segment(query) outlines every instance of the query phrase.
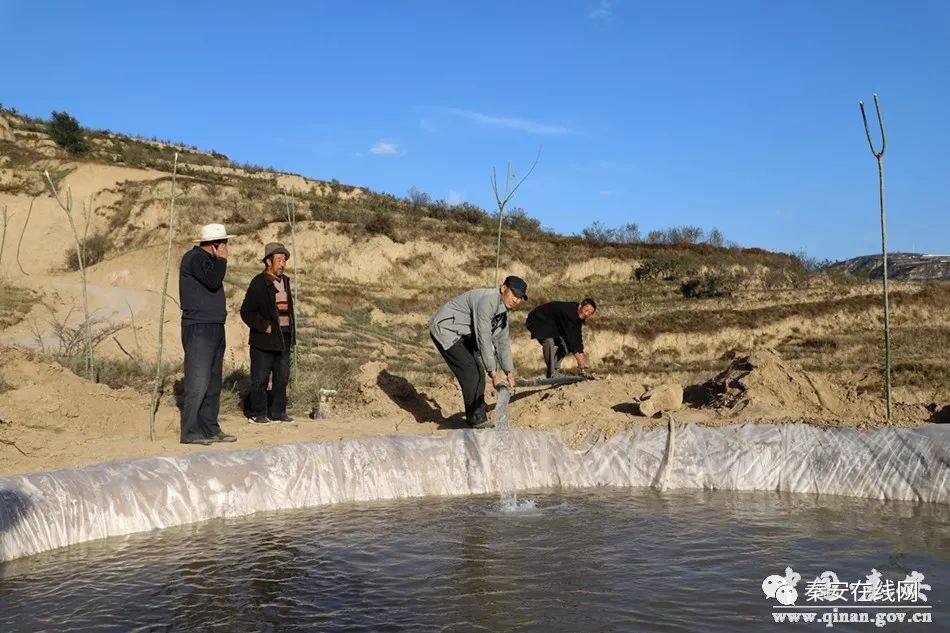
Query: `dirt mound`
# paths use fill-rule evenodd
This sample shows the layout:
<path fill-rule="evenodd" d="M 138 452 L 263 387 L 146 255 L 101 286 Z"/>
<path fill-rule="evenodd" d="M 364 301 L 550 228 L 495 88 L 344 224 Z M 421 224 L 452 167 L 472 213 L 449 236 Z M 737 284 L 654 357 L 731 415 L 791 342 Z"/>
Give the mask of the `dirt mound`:
<path fill-rule="evenodd" d="M 0 396 L 0 409 L 6 429 L 11 431 L 14 425 L 20 424 L 27 428 L 48 428 L 84 432 L 104 432 L 123 435 L 134 418 L 147 419 L 147 398 L 131 389 L 112 389 L 106 385 L 89 382 L 59 365 L 40 359 L 28 351 L 4 349 L 4 364 L 0 369 L 0 379 L 11 389 Z M 147 433 L 147 424 L 143 424 L 140 433 Z"/>
<path fill-rule="evenodd" d="M 857 404 L 854 392 L 828 379 L 808 372 L 785 360 L 773 349 L 767 348 L 735 357 L 724 371 L 705 383 L 687 388 L 686 399 L 691 405 L 715 410 L 724 415 L 761 415 L 768 418 L 789 417 L 812 417 L 822 419 L 840 419 L 854 416 L 871 415 L 872 411 L 863 411 Z"/>
<path fill-rule="evenodd" d="M 640 415 L 636 396 L 644 391 L 644 385 L 635 376 L 624 375 L 620 376 L 605 376 L 600 379 L 562 386 L 536 389 L 520 389 L 512 396 L 509 414 L 513 425 L 556 433 L 573 447 L 580 447 L 598 439 L 608 438 L 633 426 L 651 427 L 657 424 L 666 424 L 663 420 L 650 419 Z"/>
<path fill-rule="evenodd" d="M 458 426 L 455 414 L 461 409 L 461 399 L 458 387 L 451 375 L 446 371 L 444 376 L 428 377 L 423 385 L 416 374 L 398 371 L 382 361 L 372 361 L 362 365 L 359 370 L 355 394 L 349 406 L 348 414 L 357 417 L 382 418 L 389 419 L 402 423 L 435 423 L 440 428 Z"/>

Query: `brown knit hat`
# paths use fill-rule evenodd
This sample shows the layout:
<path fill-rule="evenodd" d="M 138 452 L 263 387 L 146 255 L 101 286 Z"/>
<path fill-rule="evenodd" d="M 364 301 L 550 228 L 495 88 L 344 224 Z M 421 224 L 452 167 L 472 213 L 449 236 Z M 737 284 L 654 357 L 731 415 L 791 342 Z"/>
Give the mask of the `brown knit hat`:
<path fill-rule="evenodd" d="M 272 242 L 265 245 L 265 254 L 261 261 L 266 261 L 270 256 L 277 254 L 284 254 L 288 260 L 290 257 L 290 253 L 281 242 Z"/>

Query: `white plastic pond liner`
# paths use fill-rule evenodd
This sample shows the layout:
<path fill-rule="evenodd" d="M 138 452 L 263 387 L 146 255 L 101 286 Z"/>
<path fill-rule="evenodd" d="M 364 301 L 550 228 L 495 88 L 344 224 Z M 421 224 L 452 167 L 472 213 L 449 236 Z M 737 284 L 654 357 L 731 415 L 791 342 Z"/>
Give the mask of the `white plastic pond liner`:
<path fill-rule="evenodd" d="M 415 436 L 376 437 L 282 446 L 261 450 L 160 457 L 96 465 L 84 468 L 0 478 L 0 561 L 100 538 L 163 528 L 215 518 L 352 501 L 498 493 L 500 477 L 520 488 L 613 486 L 775 491 L 950 504 L 950 427 L 932 425 L 915 429 L 893 428 L 875 430 L 821 429 L 807 425 L 747 425 L 719 428 L 677 425 L 672 443 L 667 428 L 644 431 L 638 428 L 582 450 L 571 449 L 552 434 L 524 430 L 490 431 L 455 431 L 442 438 Z"/>

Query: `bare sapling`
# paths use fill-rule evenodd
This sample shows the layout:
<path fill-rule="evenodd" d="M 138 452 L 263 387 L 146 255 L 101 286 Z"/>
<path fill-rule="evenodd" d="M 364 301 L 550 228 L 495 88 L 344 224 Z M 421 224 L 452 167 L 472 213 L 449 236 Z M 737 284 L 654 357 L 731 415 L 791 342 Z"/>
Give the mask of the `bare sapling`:
<path fill-rule="evenodd" d="M 504 209 L 515 193 L 535 169 L 539 161 L 542 147 L 539 147 L 535 160 L 525 175 L 512 187 L 511 184 L 515 178 L 510 161 L 508 162 L 505 180 L 504 194 L 500 194 L 499 190 L 496 171 L 492 168 L 491 182 L 498 209 L 498 228 L 496 250 L 496 256 L 495 277 L 494 284 L 498 285 L 499 281 L 500 259 L 500 254 Z"/>
<path fill-rule="evenodd" d="M 77 254 L 77 258 L 81 281 L 81 291 L 84 311 L 85 349 L 85 360 L 86 376 L 90 381 L 95 379 L 93 356 L 93 346 L 91 324 L 91 316 L 89 310 L 85 260 L 85 241 L 88 235 L 88 230 L 91 217 L 91 205 L 83 205 L 83 220 L 84 224 L 82 238 L 77 229 L 73 214 L 73 206 L 71 190 L 68 184 L 66 190 L 65 201 L 61 197 L 47 170 L 44 174 L 53 196 L 57 203 L 66 215 L 73 236 Z"/>
<path fill-rule="evenodd" d="M 170 198 L 168 227 L 166 257 L 160 305 L 160 311 L 158 323 L 158 334 L 156 360 L 156 372 L 149 412 L 149 434 L 150 440 L 155 440 L 155 420 L 158 407 L 162 384 L 164 380 L 162 359 L 164 338 L 163 337 L 167 291 L 169 280 L 174 234 L 177 166 L 178 154 L 177 151 L 174 156 Z"/>
<path fill-rule="evenodd" d="M 291 302 L 294 307 L 294 336 L 298 331 L 296 327 L 299 317 L 298 302 L 301 295 L 302 274 L 302 264 L 299 268 L 296 264 L 292 264 L 294 276 L 291 286 Z M 285 195 L 286 214 L 291 236 L 291 250 L 294 262 L 300 262 L 301 253 L 296 247 L 295 238 L 297 219 L 297 211 L 296 204 L 291 204 L 289 200 Z M 291 390 L 296 387 L 298 378 L 299 356 L 299 345 L 295 345 L 291 351 L 291 362 L 290 385 Z"/>
<path fill-rule="evenodd" d="M 20 260 L 20 254 L 22 242 L 31 216 L 36 197 L 34 196 L 31 200 L 24 223 L 21 229 L 20 235 L 17 243 L 16 254 L 16 261 L 21 273 L 29 277 L 29 273 L 25 271 Z"/>
<path fill-rule="evenodd" d="M 0 216 L 2 216 L 2 227 L 0 227 L 0 264 L 2 264 L 3 255 L 6 238 L 8 223 L 11 216 L 8 212 L 8 208 L 5 204 L 0 211 Z"/>
<path fill-rule="evenodd" d="M 879 151 L 875 150 L 865 111 L 864 102 L 859 100 L 859 105 L 868 143 L 872 154 L 877 161 L 879 181 L 879 195 L 883 272 L 884 337 L 885 349 L 885 384 L 886 418 L 889 423 L 892 417 L 891 368 L 891 344 L 890 339 L 887 242 L 885 202 L 885 184 L 883 158 L 886 148 L 886 134 L 877 93 L 873 97 L 881 135 L 881 147 Z"/>

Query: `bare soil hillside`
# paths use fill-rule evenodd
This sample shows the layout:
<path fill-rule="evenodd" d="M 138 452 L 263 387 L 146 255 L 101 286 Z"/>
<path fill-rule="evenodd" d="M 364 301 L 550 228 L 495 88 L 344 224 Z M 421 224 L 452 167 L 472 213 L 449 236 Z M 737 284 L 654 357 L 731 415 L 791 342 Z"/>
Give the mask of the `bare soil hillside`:
<path fill-rule="evenodd" d="M 460 427 L 458 388 L 427 338 L 426 319 L 441 303 L 470 287 L 493 285 L 496 220 L 471 205 L 419 204 L 349 185 L 233 164 L 221 154 L 101 132 L 89 134 L 91 152 L 79 160 L 48 139 L 41 121 L 0 113 L 0 207 L 7 210 L 0 260 L 0 379 L 0 475 L 151 454 L 175 454 L 195 449 L 178 445 L 175 387 L 181 360 L 176 266 L 202 223 L 223 222 L 235 234 L 225 283 L 230 310 L 223 425 L 241 439 L 229 449 L 375 433 L 434 433 Z M 511 398 L 512 424 L 554 431 L 579 445 L 633 426 L 666 423 L 640 414 L 638 398 L 651 387 L 674 384 L 684 388 L 687 403 L 675 417 L 713 425 L 754 420 L 807 420 L 818 424 L 870 426 L 883 423 L 880 286 L 829 273 L 809 274 L 796 257 L 764 251 L 697 244 L 618 244 L 554 235 L 517 216 L 505 228 L 502 274 L 519 274 L 529 281 L 531 304 L 516 313 L 512 330 L 516 365 L 524 377 L 542 373 L 540 348 L 522 326 L 527 310 L 543 302 L 595 297 L 601 307 L 586 329 L 585 343 L 601 380 L 563 387 L 521 390 Z M 296 425 L 259 428 L 245 424 L 239 405 L 247 380 L 247 331 L 236 315 L 249 279 L 258 272 L 264 242 L 281 240 L 293 251 L 288 272 L 295 277 L 300 317 L 299 373 L 291 394 Z M 950 345 L 950 284 L 894 283 L 891 296 L 896 424 L 923 424 L 950 403 L 950 374 L 944 352 Z M 80 368 L 84 317 L 79 273 L 67 265 L 74 240 L 65 214 L 45 188 L 45 173 L 73 198 L 73 219 L 81 228 L 84 205 L 90 216 L 87 237 L 95 238 L 103 256 L 87 269 L 91 326 L 96 342 L 95 382 L 81 378 L 66 368 Z M 165 380 L 158 415 L 158 440 L 148 441 L 147 403 L 154 374 L 174 152 L 179 152 L 174 250 L 164 333 Z M 328 419 L 310 420 L 320 389 L 338 390 Z M 291 212 L 298 220 L 292 232 L 287 219 Z"/>

